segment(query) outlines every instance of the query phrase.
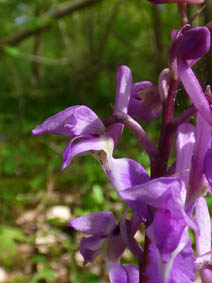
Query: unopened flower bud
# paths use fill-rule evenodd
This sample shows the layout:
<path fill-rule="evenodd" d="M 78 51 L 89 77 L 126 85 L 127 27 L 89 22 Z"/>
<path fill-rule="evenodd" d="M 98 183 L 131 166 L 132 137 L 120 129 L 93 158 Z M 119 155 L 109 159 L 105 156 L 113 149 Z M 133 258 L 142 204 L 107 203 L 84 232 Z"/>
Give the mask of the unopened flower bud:
<path fill-rule="evenodd" d="M 180 43 L 179 44 L 179 53 L 181 57 L 185 60 L 198 59 L 203 56 L 209 51 L 210 45 L 210 32 L 208 28 L 206 27 L 196 27 L 185 32 L 183 37 Z"/>

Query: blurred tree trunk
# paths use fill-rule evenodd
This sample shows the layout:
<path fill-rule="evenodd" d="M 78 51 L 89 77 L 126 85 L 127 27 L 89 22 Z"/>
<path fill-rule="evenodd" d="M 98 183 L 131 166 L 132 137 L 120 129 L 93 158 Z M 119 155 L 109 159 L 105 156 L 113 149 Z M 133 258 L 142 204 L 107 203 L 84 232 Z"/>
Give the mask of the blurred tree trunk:
<path fill-rule="evenodd" d="M 21 30 L 17 32 L 12 34 L 7 37 L 0 40 L 0 45 L 1 47 L 5 45 L 16 45 L 23 41 L 27 38 L 51 27 L 54 22 L 53 20 L 55 19 L 59 19 L 67 15 L 97 3 L 102 1 L 104 0 L 74 0 L 76 1 L 71 1 L 57 7 L 58 8 L 45 14 L 40 17 L 40 23 L 34 27 L 34 26 L 29 24 L 28 27 L 24 28 Z"/>

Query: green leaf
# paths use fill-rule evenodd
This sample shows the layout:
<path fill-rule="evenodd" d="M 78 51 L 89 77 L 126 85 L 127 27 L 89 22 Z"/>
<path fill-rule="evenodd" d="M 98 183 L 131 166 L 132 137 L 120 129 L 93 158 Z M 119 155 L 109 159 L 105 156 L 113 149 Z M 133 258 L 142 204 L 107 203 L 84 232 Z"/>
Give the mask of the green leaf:
<path fill-rule="evenodd" d="M 12 256 L 13 258 L 16 254 L 16 241 L 22 242 L 25 240 L 25 236 L 24 235 L 21 231 L 20 229 L 7 226 L 5 226 L 0 228 L 0 259 L 9 265 L 12 263 Z"/>
<path fill-rule="evenodd" d="M 19 49 L 16 47 L 10 46 L 8 45 L 4 47 L 4 51 L 9 55 L 15 57 L 19 55 L 20 53 Z"/>
<path fill-rule="evenodd" d="M 31 281 L 31 283 L 38 283 L 42 278 L 42 280 L 46 280 L 47 282 L 52 281 L 55 279 L 55 276 L 50 268 L 44 267 L 41 271 L 37 272 L 33 277 Z"/>
<path fill-rule="evenodd" d="M 96 185 L 98 184 L 94 185 L 92 191 L 93 189 L 93 193 L 92 195 L 94 199 L 94 201 L 100 204 L 102 204 L 104 201 L 104 197 L 102 188 L 98 185 Z"/>

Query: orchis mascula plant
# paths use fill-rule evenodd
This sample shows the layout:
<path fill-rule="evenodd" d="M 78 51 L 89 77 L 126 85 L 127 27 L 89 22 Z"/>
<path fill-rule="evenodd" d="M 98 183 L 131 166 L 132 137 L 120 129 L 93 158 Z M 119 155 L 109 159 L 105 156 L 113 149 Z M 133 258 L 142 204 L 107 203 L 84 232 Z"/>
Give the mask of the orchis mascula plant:
<path fill-rule="evenodd" d="M 133 83 L 130 69 L 126 66 L 119 67 L 117 73 L 117 89 L 113 115 L 103 122 L 93 111 L 84 105 L 72 106 L 49 118 L 33 130 L 33 135 L 46 134 L 53 134 L 72 137 L 64 152 L 62 169 L 69 167 L 74 157 L 88 153 L 97 159 L 120 198 L 135 212 L 129 221 L 127 217 L 127 209 L 117 224 L 111 211 L 96 212 L 70 221 L 68 225 L 78 231 L 91 236 L 81 239 L 80 251 L 84 258 L 84 263 L 92 262 L 100 253 L 105 259 L 110 282 L 131 283 L 141 282 L 160 283 L 188 283 L 194 281 L 199 271 L 203 283 L 212 282 L 211 226 L 209 212 L 205 198 L 206 194 L 212 190 L 212 143 L 211 130 L 212 124 L 211 91 L 209 85 L 203 90 L 191 67 L 210 50 L 210 31 L 208 27 L 201 27 L 191 28 L 184 18 L 180 29 L 171 31 L 171 43 L 168 53 L 168 68 L 162 71 L 159 77 L 158 86 L 149 81 Z M 126 158 L 117 159 L 112 156 L 119 142 L 124 125 L 129 129 L 149 156 L 150 161 L 151 175 L 136 161 Z M 141 126 L 139 122 L 153 119 L 162 114 L 162 123 L 158 146 L 155 146 Z M 180 82 L 193 103 L 190 107 L 174 119 L 173 115 L 176 95 Z M 187 1 L 151 0 L 155 4 L 169 2 L 179 3 L 180 16 L 186 15 L 186 3 L 197 4 L 203 1 L 191 0 Z M 127 247 L 137 259 L 137 265 L 126 265 L 120 264 L 120 258 Z M 142 222 L 146 226 L 144 249 L 136 242 L 134 236 Z M 171 148 L 176 135 L 176 160 L 169 169 L 168 162 Z M 192 243 L 188 234 L 189 229 L 194 230 L 196 246 L 192 247 Z M 196 122 L 192 124 L 188 122 L 196 115 Z"/>

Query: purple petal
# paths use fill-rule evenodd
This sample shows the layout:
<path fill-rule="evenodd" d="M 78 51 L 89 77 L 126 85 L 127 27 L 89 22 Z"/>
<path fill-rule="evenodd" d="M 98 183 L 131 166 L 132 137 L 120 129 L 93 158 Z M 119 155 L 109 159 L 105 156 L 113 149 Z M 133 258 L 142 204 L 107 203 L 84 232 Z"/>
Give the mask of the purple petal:
<path fill-rule="evenodd" d="M 205 198 L 204 197 L 200 197 L 196 202 L 195 215 L 195 219 L 199 229 L 199 234 L 197 231 L 196 236 L 196 243 L 197 255 L 199 256 L 208 252 L 211 251 L 211 225 L 210 216 Z"/>
<path fill-rule="evenodd" d="M 100 250 L 104 244 L 105 238 L 104 236 L 91 236 L 93 237 L 83 238 L 82 239 L 80 243 L 80 252 L 82 255 L 84 259 L 84 265 L 88 263 L 88 262 L 92 262 L 100 253 Z"/>
<path fill-rule="evenodd" d="M 90 135 L 99 135 L 104 133 L 105 129 L 104 125 L 98 117 L 92 110 L 87 107 L 82 105 L 83 106 L 76 106 L 70 107 L 50 117 L 32 131 L 33 135 L 46 134 L 53 134 L 65 136 Z"/>
<path fill-rule="evenodd" d="M 204 167 L 204 158 L 208 148 L 211 136 L 211 126 L 202 118 L 200 114 L 197 114 L 197 118 L 196 123 L 197 123 L 196 130 L 196 139 L 193 156 L 192 161 L 192 167 L 190 177 L 190 184 L 188 189 L 188 193 L 186 203 L 186 207 L 188 207 L 193 204 L 198 197 L 205 194 L 207 190 L 207 186 L 205 186 L 205 179 L 203 175 Z"/>
<path fill-rule="evenodd" d="M 108 262 L 107 264 L 107 268 L 110 280 L 110 283 L 139 283 L 139 271 L 137 267 L 133 265 L 129 264 L 125 264 L 123 265 L 116 262 Z"/>
<path fill-rule="evenodd" d="M 117 71 L 117 90 L 116 94 L 115 107 L 114 112 L 116 112 L 116 109 L 125 113 L 127 113 L 128 106 L 131 92 L 132 84 L 132 77 L 131 70 L 126 66 L 123 65 L 119 67 Z"/>
<path fill-rule="evenodd" d="M 126 66 L 123 65 L 118 68 L 117 73 L 117 87 L 115 104 L 114 113 L 112 114 L 115 114 L 117 110 L 122 112 L 127 113 L 132 85 L 132 77 L 131 70 Z M 116 147 L 118 143 L 124 127 L 124 125 L 120 123 L 116 123 L 118 124 L 114 124 L 110 127 L 109 134 L 114 140 L 114 146 L 116 149 Z"/>
<path fill-rule="evenodd" d="M 137 262 L 141 262 L 142 257 L 143 253 L 143 250 L 134 238 L 134 235 L 136 231 L 132 231 L 132 223 L 130 222 L 126 219 L 126 216 L 127 210 L 122 217 L 120 224 L 120 226 L 121 234 L 125 243 L 129 250 L 130 250 L 137 260 Z"/>
<path fill-rule="evenodd" d="M 120 264 L 116 262 L 108 262 L 107 264 L 107 268 L 110 281 L 110 283 L 128 283 L 128 280 L 126 271 L 124 267 Z"/>
<path fill-rule="evenodd" d="M 195 128 L 192 124 L 186 123 L 184 123 L 178 127 L 177 134 L 177 139 L 176 143 L 177 149 L 177 154 L 176 169 L 175 173 L 177 173 L 181 179 L 182 181 L 183 187 L 181 196 L 183 200 L 183 202 L 185 202 L 186 192 L 186 190 L 188 182 L 191 164 L 191 160 L 193 152 L 195 141 Z"/>
<path fill-rule="evenodd" d="M 176 173 L 181 173 L 182 171 L 190 168 L 190 164 L 194 146 L 195 142 L 195 128 L 192 124 L 186 123 L 179 125 L 177 132 L 177 142 L 176 140 L 177 146 L 177 158 L 176 169 Z"/>
<path fill-rule="evenodd" d="M 145 182 L 149 181 L 149 177 L 147 173 L 143 167 L 140 164 L 133 160 L 125 158 L 118 159 L 110 158 L 109 159 L 109 155 L 105 163 L 104 158 L 100 159 L 100 164 L 102 164 L 102 166 L 109 180 L 117 191 L 121 191 L 122 190 L 136 185 L 145 183 Z"/>
<path fill-rule="evenodd" d="M 158 250 L 154 244 L 152 243 L 150 243 L 149 248 L 148 260 L 148 264 L 144 273 L 142 274 L 144 275 L 148 278 L 148 282 L 152 282 L 163 283 L 165 282 L 162 282 L 160 277 L 159 262 L 159 255 L 160 257 Z"/>
<path fill-rule="evenodd" d="M 192 243 L 186 234 L 187 239 L 187 241 L 185 237 L 184 241 L 186 241 L 186 244 L 182 251 L 177 255 L 174 261 L 170 276 L 170 282 L 168 283 L 174 283 L 178 282 L 183 283 L 189 283 L 194 281 L 195 280 L 194 263 L 194 252 L 192 247 Z"/>
<path fill-rule="evenodd" d="M 147 89 L 152 87 L 155 85 L 150 81 L 143 81 L 139 82 L 133 83 L 131 94 L 131 98 L 140 99 L 140 94 Z"/>
<path fill-rule="evenodd" d="M 183 84 L 185 89 L 193 103 L 197 110 L 207 122 L 211 125 L 212 125 L 212 111 L 207 99 L 195 75 L 192 70 L 189 66 L 187 62 L 181 59 L 180 58 L 178 65 L 178 70 L 180 78 Z"/>
<path fill-rule="evenodd" d="M 139 272 L 138 268 L 134 265 L 130 264 L 125 264 L 121 266 L 125 267 L 124 268 L 126 272 L 128 280 L 127 283 L 139 283 Z"/>
<path fill-rule="evenodd" d="M 209 51 L 210 47 L 210 32 L 208 28 L 206 27 L 196 27 L 184 32 L 183 37 L 179 44 L 179 53 L 184 60 L 198 59 L 199 58 L 203 56 Z"/>
<path fill-rule="evenodd" d="M 147 81 L 137 83 L 133 84 L 133 86 L 131 96 L 128 113 L 135 119 L 140 120 L 151 120 L 157 117 L 157 116 L 161 114 L 162 109 L 162 105 L 159 93 L 158 87 L 156 86 L 151 82 Z"/>
<path fill-rule="evenodd" d="M 131 223 L 131 231 L 133 235 L 136 233 L 141 223 L 140 218 L 134 213 L 130 221 Z"/>
<path fill-rule="evenodd" d="M 209 188 L 211 193 L 212 191 L 212 148 L 210 148 L 206 153 L 204 160 L 204 172 L 209 184 Z"/>
<path fill-rule="evenodd" d="M 120 197 L 127 202 L 130 207 L 138 207 L 140 202 L 144 202 L 147 204 L 156 208 L 167 209 L 172 211 L 173 209 L 178 211 L 178 208 L 181 201 L 179 198 L 179 195 L 181 187 L 181 182 L 178 178 L 174 177 L 164 177 L 156 179 L 150 180 L 150 181 L 141 185 L 135 186 L 131 188 L 123 190 L 124 191 L 119 192 Z M 177 213 L 176 217 L 182 214 Z M 175 196 L 178 197 L 174 200 Z M 175 203 L 173 207 L 173 202 Z"/>
<path fill-rule="evenodd" d="M 196 258 L 195 263 L 195 270 L 198 271 L 204 268 L 204 272 L 206 269 L 206 268 L 210 269 L 210 273 L 212 269 L 212 251 L 209 252 L 200 256 Z M 210 276 L 209 278 L 211 278 Z"/>
<path fill-rule="evenodd" d="M 69 166 L 73 158 L 77 156 L 82 155 L 89 153 L 93 153 L 96 151 L 106 150 L 112 154 L 113 148 L 113 143 L 112 139 L 110 139 L 102 137 L 97 137 L 99 138 L 95 138 L 89 139 L 79 142 L 72 146 L 72 139 L 67 145 L 63 155 L 63 163 L 62 170 Z"/>
<path fill-rule="evenodd" d="M 191 245 L 191 241 L 189 240 L 187 235 L 185 233 L 185 237 L 182 238 L 182 242 L 179 246 L 172 254 L 170 259 L 167 263 L 163 262 L 161 258 L 158 250 L 155 245 L 151 242 L 149 249 L 149 263 L 146 270 L 144 274 L 148 277 L 149 281 L 147 282 L 168 283 L 174 283 L 178 282 L 183 283 L 189 283 L 195 281 L 194 265 L 194 261 L 193 250 Z"/>
<path fill-rule="evenodd" d="M 69 226 L 80 232 L 87 234 L 94 235 L 98 234 L 99 235 L 107 235 L 113 231 L 116 225 L 115 219 L 111 211 L 102 211 L 100 212 L 95 212 L 88 215 L 79 217 L 69 222 L 68 226 Z"/>
<path fill-rule="evenodd" d="M 144 214 L 147 213 L 146 208 L 144 211 L 144 203 L 153 207 L 158 208 L 164 209 L 170 211 L 171 216 L 178 218 L 184 218 L 188 225 L 194 229 L 196 229 L 196 227 L 191 219 L 187 215 L 184 210 L 182 201 L 181 196 L 181 192 L 182 184 L 180 179 L 175 177 L 160 177 L 162 178 L 154 179 L 141 185 L 136 186 L 119 192 L 119 196 L 135 211 L 140 218 L 148 217 L 151 222 L 150 214 Z"/>
<path fill-rule="evenodd" d="M 154 219 L 152 223 L 147 229 L 146 231 L 149 238 L 156 246 L 158 249 L 162 257 L 163 261 L 167 262 L 170 258 L 172 253 L 178 246 L 181 239 L 181 237 L 184 231 L 187 224 L 183 218 L 177 218 L 171 217 L 170 212 L 165 210 L 162 210 L 158 209 L 154 215 Z"/>
<path fill-rule="evenodd" d="M 195 233 L 196 239 L 196 245 L 197 255 L 200 256 L 206 254 L 211 251 L 211 225 L 210 216 L 205 198 L 204 197 L 200 197 L 196 202 L 195 215 L 195 219 L 199 229 L 199 233 L 197 232 Z M 200 275 L 203 283 L 204 282 L 211 282 L 209 281 L 212 277 L 212 270 L 208 270 L 207 268 L 204 268 L 200 270 Z"/>
<path fill-rule="evenodd" d="M 123 253 L 126 247 L 126 245 L 123 240 L 122 237 L 121 233 L 116 234 L 116 230 L 114 230 L 113 233 L 108 239 L 106 253 L 106 257 L 108 261 L 117 262 Z"/>

